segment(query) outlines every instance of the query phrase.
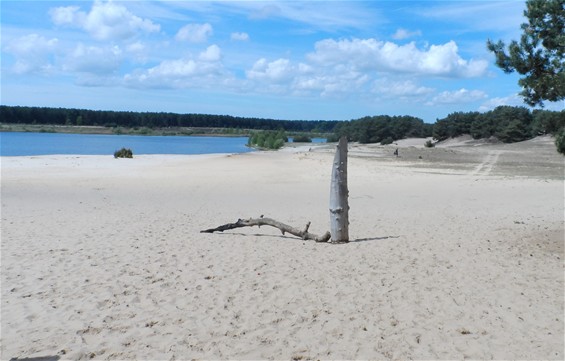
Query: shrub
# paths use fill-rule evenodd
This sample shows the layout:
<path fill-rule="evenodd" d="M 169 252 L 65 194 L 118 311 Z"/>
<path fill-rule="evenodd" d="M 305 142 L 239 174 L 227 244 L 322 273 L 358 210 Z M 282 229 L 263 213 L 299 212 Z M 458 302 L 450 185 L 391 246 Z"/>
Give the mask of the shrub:
<path fill-rule="evenodd" d="M 339 135 L 335 134 L 331 134 L 333 135 L 329 135 L 326 139 L 327 144 L 328 143 L 337 142 L 339 141 Z"/>
<path fill-rule="evenodd" d="M 435 144 L 430 140 L 428 140 L 424 143 L 425 147 L 430 148 L 431 148 L 435 147 Z"/>
<path fill-rule="evenodd" d="M 555 144 L 557 148 L 557 151 L 562 154 L 565 155 L 565 127 L 563 127 L 556 133 L 555 138 Z"/>
<path fill-rule="evenodd" d="M 271 149 L 275 150 L 281 148 L 288 139 L 283 130 L 279 131 L 265 131 L 254 133 L 250 136 L 247 145 L 251 147 L 255 147 L 267 149 Z"/>
<path fill-rule="evenodd" d="M 294 137 L 293 138 L 293 142 L 302 143 L 311 143 L 312 141 L 311 137 L 310 137 L 306 135 L 298 135 Z"/>
<path fill-rule="evenodd" d="M 117 158 L 133 158 L 133 154 L 131 150 L 131 149 L 122 148 L 114 153 L 114 157 Z"/>
<path fill-rule="evenodd" d="M 394 140 L 393 139 L 392 137 L 388 137 L 386 138 L 381 141 L 381 145 L 385 145 L 392 144 Z"/>

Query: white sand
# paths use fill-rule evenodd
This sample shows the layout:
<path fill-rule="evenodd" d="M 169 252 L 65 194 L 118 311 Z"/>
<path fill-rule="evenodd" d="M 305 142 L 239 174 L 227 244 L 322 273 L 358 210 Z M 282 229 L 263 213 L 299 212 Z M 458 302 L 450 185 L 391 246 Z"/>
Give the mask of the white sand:
<path fill-rule="evenodd" d="M 194 156 L 140 156 L 130 160 L 96 156 L 2 157 L 1 359 L 58 356 L 62 359 L 464 359 L 564 359 L 563 157 L 556 154 L 550 138 L 513 145 L 493 145 L 426 149 L 405 145 L 398 158 L 391 155 L 394 147 L 351 145 L 349 173 L 351 243 L 344 245 L 318 244 L 288 236 L 270 228 L 245 228 L 218 234 L 202 234 L 198 231 L 245 217 L 267 216 L 298 227 L 312 220 L 311 232 L 322 233 L 329 229 L 328 206 L 332 151 L 322 148 L 234 155 Z"/>

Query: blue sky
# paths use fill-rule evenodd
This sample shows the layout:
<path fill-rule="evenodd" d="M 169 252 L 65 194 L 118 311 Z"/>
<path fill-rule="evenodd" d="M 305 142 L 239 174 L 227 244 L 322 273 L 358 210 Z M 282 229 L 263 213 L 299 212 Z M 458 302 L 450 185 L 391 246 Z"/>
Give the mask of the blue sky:
<path fill-rule="evenodd" d="M 220 114 L 281 119 L 324 120 L 347 120 L 369 115 L 413 115 L 430 122 L 456 111 L 487 111 L 499 105 L 522 105 L 516 74 L 505 74 L 494 66 L 494 59 L 485 46 L 486 39 L 519 39 L 525 1 L 302 1 L 7 1 L 1 0 L 1 103 L 5 105 L 45 106 L 113 110 Z M 547 103 L 546 109 L 561 110 L 564 103 Z"/>

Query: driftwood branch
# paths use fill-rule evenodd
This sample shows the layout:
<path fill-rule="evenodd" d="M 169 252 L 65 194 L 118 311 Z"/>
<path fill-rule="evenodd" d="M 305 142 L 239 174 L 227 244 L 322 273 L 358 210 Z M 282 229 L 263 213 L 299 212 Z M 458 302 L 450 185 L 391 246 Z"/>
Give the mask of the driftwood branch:
<path fill-rule="evenodd" d="M 260 226 L 258 227 L 265 225 L 280 229 L 282 234 L 289 233 L 298 237 L 304 240 L 313 240 L 317 242 L 328 242 L 331 237 L 330 233 L 328 232 L 321 236 L 316 235 L 308 232 L 310 222 L 308 222 L 303 230 L 295 228 L 270 218 L 262 218 L 237 219 L 237 222 L 225 224 L 211 229 L 202 230 L 201 233 L 208 233 L 221 232 L 228 230 L 245 227 Z"/>

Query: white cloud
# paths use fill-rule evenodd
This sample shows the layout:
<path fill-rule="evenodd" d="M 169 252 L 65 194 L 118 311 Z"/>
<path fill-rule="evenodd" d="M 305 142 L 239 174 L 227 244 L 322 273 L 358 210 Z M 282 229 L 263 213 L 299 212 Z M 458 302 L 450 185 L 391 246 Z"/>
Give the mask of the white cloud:
<path fill-rule="evenodd" d="M 235 32 L 231 34 L 231 40 L 240 41 L 245 41 L 249 40 L 249 36 L 247 33 L 243 32 Z"/>
<path fill-rule="evenodd" d="M 332 2 L 331 6 L 322 5 L 323 3 L 319 1 L 275 1 L 271 2 L 261 1 L 231 1 L 220 3 L 228 11 L 246 14 L 249 18 L 254 20 L 275 19 L 284 19 L 294 22 L 300 27 L 305 27 L 311 29 L 322 29 L 326 31 L 336 32 L 342 29 L 366 29 L 388 21 L 375 6 L 367 6 L 367 2 L 347 1 L 338 1 Z"/>
<path fill-rule="evenodd" d="M 342 70 L 334 73 L 323 73 L 303 76 L 296 78 L 291 87 L 294 94 L 315 95 L 319 94 L 321 97 L 344 98 L 351 94 L 356 94 L 365 86 L 369 79 L 368 75 L 357 72 L 349 72 Z"/>
<path fill-rule="evenodd" d="M 445 91 L 440 93 L 431 100 L 427 105 L 446 104 L 457 104 L 468 103 L 480 100 L 485 98 L 488 96 L 485 92 L 478 90 L 468 90 L 464 88 L 454 91 Z"/>
<path fill-rule="evenodd" d="M 12 68 L 12 71 L 17 74 L 23 74 L 35 72 L 41 72 L 43 73 L 52 71 L 53 66 L 48 57 L 55 52 L 60 41 L 56 38 L 48 39 L 37 34 L 30 34 L 11 40 L 4 48 L 5 51 L 14 55 L 16 59 L 15 63 Z"/>
<path fill-rule="evenodd" d="M 50 9 L 49 13 L 54 24 L 57 25 L 68 25 L 66 24 L 74 25 L 78 25 L 83 23 L 86 16 L 86 13 L 79 11 L 81 7 L 75 6 L 70 6 L 66 7 L 61 7 Z"/>
<path fill-rule="evenodd" d="M 267 4 L 269 5 L 261 5 L 260 8 L 256 9 L 250 14 L 250 18 L 253 19 L 267 19 L 273 17 L 278 16 L 282 14 L 282 11 L 280 7 L 276 5 L 272 4 Z"/>
<path fill-rule="evenodd" d="M 98 40 L 122 40 L 134 37 L 140 32 L 156 32 L 160 30 L 160 26 L 147 19 L 143 19 L 134 15 L 123 6 L 111 1 L 105 2 L 96 0 L 93 5 L 89 13 L 81 12 L 79 7 L 74 6 L 54 8 L 50 10 L 51 19 L 55 25 L 67 25 L 81 28 L 88 32 L 92 37 Z"/>
<path fill-rule="evenodd" d="M 190 24 L 186 25 L 179 30 L 174 38 L 178 41 L 185 41 L 193 43 L 197 43 L 206 42 L 209 37 L 213 34 L 213 27 L 208 23 L 203 24 Z"/>
<path fill-rule="evenodd" d="M 72 52 L 67 57 L 63 66 L 63 70 L 82 73 L 86 73 L 98 75 L 108 75 L 117 71 L 122 60 L 122 50 L 117 46 L 98 47 L 96 46 L 86 46 L 82 44 L 78 44 Z"/>
<path fill-rule="evenodd" d="M 422 16 L 444 22 L 449 21 L 457 24 L 458 28 L 467 28 L 474 32 L 479 31 L 506 31 L 512 33 L 516 32 L 520 30 L 520 24 L 524 22 L 523 12 L 525 8 L 525 1 L 472 1 L 468 2 L 442 1 L 423 5 L 425 6 L 415 6 L 411 9 L 418 17 Z M 492 21 L 494 13 L 496 16 L 496 21 Z"/>
<path fill-rule="evenodd" d="M 505 97 L 497 97 L 491 98 L 486 101 L 479 107 L 479 111 L 484 112 L 492 110 L 499 106 L 525 106 L 523 99 L 519 94 L 515 94 Z"/>
<path fill-rule="evenodd" d="M 398 40 L 402 40 L 413 37 L 421 36 L 422 34 L 420 30 L 415 31 L 411 31 L 401 28 L 399 28 L 392 36 L 393 39 Z"/>
<path fill-rule="evenodd" d="M 323 97 L 341 97 L 348 92 L 358 90 L 361 88 L 369 81 L 370 77 L 362 72 L 350 69 L 343 65 L 337 65 L 330 68 L 317 67 L 304 63 L 293 63 L 288 59 L 282 58 L 269 62 L 264 57 L 255 62 L 252 68 L 246 72 L 247 79 L 254 82 L 254 90 L 299 95 L 319 95 Z"/>
<path fill-rule="evenodd" d="M 210 46 L 204 51 L 199 54 L 199 59 L 206 62 L 216 62 L 220 60 L 221 60 L 221 50 L 216 44 Z"/>
<path fill-rule="evenodd" d="M 434 89 L 428 87 L 420 86 L 412 81 L 410 80 L 399 80 L 381 79 L 374 82 L 373 87 L 373 92 L 384 98 L 404 98 L 421 97 L 426 96 L 434 92 Z"/>
<path fill-rule="evenodd" d="M 179 59 L 164 60 L 156 66 L 145 70 L 140 69 L 124 76 L 124 84 L 131 87 L 168 88 L 203 88 L 216 87 L 223 84 L 227 85 L 233 82 L 233 77 L 225 70 L 221 60 L 221 49 L 216 45 L 211 45 L 196 57 L 187 57 Z"/>
<path fill-rule="evenodd" d="M 341 40 L 327 39 L 315 43 L 315 52 L 308 55 L 309 60 L 323 66 L 331 66 L 337 64 L 349 64 L 356 69 L 389 72 L 409 73 L 424 76 L 461 77 L 477 77 L 485 74 L 488 63 L 482 60 L 464 60 L 458 54 L 458 49 L 456 43 L 452 41 L 442 45 L 433 45 L 424 50 L 419 50 L 413 42 L 402 46 L 391 42 L 384 42 L 373 39 L 361 39 Z"/>
<path fill-rule="evenodd" d="M 287 81 L 295 75 L 295 68 L 291 64 L 289 59 L 279 59 L 268 63 L 265 58 L 261 58 L 253 65 L 252 69 L 247 71 L 246 74 L 249 79 L 256 80 L 265 80 L 271 82 L 280 82 Z"/>

